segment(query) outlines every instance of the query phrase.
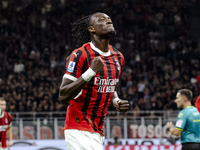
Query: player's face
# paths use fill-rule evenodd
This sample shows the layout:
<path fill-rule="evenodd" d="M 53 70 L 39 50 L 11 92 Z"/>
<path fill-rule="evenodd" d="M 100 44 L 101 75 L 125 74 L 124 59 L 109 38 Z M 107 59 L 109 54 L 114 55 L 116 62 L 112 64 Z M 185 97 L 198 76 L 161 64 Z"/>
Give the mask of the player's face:
<path fill-rule="evenodd" d="M 104 36 L 109 38 L 110 37 L 114 35 L 115 35 L 116 32 L 110 17 L 107 15 L 103 13 L 97 13 L 93 15 L 90 20 L 89 26 L 92 27 L 93 30 L 91 31 L 89 31 L 99 36 L 100 38 L 101 36 L 104 37 Z"/>
<path fill-rule="evenodd" d="M 183 107 L 183 103 L 184 101 L 182 95 L 179 93 L 178 92 L 176 96 L 175 103 L 176 103 L 178 108 L 182 109 Z"/>
<path fill-rule="evenodd" d="M 1 112 L 5 111 L 6 107 L 6 101 L 1 101 L 0 99 L 0 106 Z"/>

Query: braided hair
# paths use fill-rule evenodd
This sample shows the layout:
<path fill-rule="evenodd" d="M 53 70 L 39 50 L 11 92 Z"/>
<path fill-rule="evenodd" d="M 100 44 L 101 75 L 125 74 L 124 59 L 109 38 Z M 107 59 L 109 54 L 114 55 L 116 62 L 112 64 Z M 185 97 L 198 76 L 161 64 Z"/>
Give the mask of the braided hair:
<path fill-rule="evenodd" d="M 71 24 L 72 26 L 72 36 L 76 37 L 77 38 L 77 42 L 80 44 L 82 44 L 90 41 L 91 40 L 89 30 L 88 32 L 88 28 L 90 20 L 90 19 L 93 14 L 91 15 L 89 15 L 82 18 L 78 20 Z"/>

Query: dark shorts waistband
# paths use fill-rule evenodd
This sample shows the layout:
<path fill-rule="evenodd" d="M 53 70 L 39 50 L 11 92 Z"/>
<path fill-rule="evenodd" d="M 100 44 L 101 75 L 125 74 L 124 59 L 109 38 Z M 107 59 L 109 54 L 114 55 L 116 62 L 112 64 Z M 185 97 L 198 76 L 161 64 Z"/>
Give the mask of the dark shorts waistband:
<path fill-rule="evenodd" d="M 182 143 L 182 145 L 187 144 L 200 144 L 200 143 L 192 142 L 188 142 L 186 143 Z"/>
<path fill-rule="evenodd" d="M 200 150 L 200 143 L 190 142 L 186 143 L 182 143 L 182 150 Z"/>

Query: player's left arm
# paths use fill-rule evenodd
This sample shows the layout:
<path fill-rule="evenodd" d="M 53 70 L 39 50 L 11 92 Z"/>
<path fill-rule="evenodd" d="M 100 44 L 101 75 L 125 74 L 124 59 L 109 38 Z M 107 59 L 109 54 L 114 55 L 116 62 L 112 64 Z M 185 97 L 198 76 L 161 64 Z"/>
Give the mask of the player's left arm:
<path fill-rule="evenodd" d="M 115 91 L 112 98 L 111 102 L 114 107 L 116 107 L 116 110 L 120 112 L 124 112 L 124 113 L 128 111 L 129 109 L 129 104 L 128 100 L 123 100 L 118 97 L 117 91 Z"/>
<path fill-rule="evenodd" d="M 111 102 L 111 104 L 115 107 L 118 112 L 122 112 L 124 113 L 128 111 L 130 107 L 128 100 L 123 100 L 119 98 L 116 90 L 118 86 L 118 84 L 117 84 L 115 89 L 115 93 L 114 91 L 112 99 Z M 121 53 L 120 60 L 121 60 L 120 62 L 121 70 L 125 62 L 124 59 L 124 57 Z"/>
<path fill-rule="evenodd" d="M 166 124 L 167 128 L 167 130 L 168 128 L 171 133 L 172 134 L 176 136 L 182 135 L 181 134 L 182 131 L 184 131 L 180 128 L 174 127 L 173 123 L 171 122 L 167 122 L 167 126 Z"/>

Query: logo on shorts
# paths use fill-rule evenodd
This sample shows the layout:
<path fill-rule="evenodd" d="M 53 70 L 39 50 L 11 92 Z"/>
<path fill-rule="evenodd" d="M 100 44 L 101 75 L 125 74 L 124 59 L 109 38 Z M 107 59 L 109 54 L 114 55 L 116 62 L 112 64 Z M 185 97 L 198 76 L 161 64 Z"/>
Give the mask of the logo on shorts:
<path fill-rule="evenodd" d="M 69 65 L 67 71 L 69 72 L 73 72 L 75 66 L 75 62 L 71 61 L 70 60 Z"/>

